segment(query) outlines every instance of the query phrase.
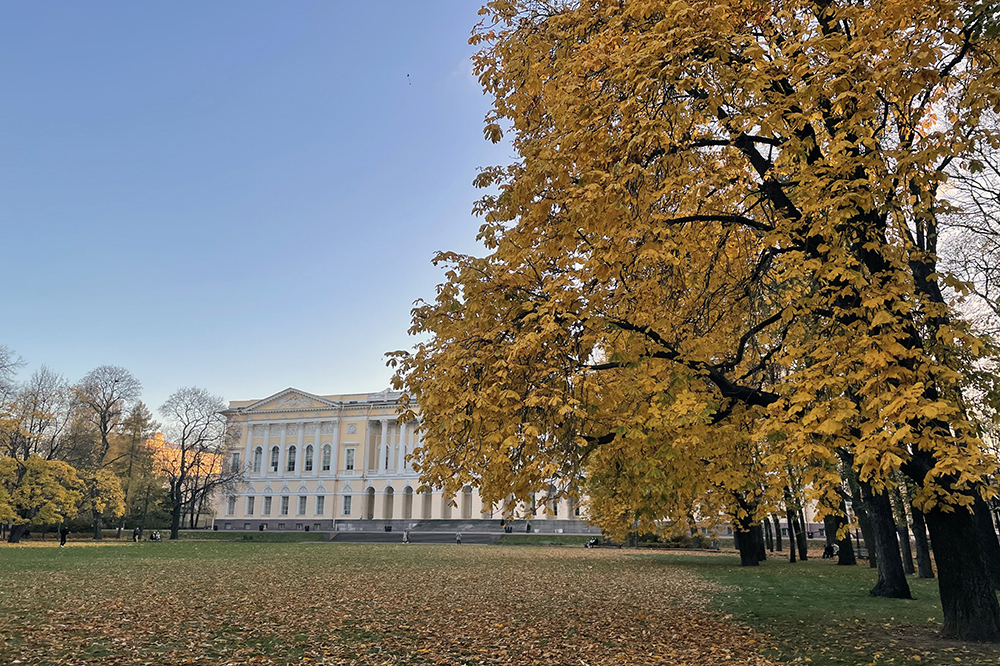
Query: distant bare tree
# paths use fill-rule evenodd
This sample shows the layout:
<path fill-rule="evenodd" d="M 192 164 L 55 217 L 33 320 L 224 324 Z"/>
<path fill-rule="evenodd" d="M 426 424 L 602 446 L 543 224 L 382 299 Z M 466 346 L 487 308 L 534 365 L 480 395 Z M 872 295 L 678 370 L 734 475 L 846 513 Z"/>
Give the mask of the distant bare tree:
<path fill-rule="evenodd" d="M 109 436 L 120 422 L 124 413 L 138 400 L 141 392 L 141 383 L 123 367 L 105 365 L 92 370 L 75 387 L 75 398 L 84 413 L 95 428 L 99 439 L 86 466 L 89 472 L 88 489 L 95 507 L 100 485 L 96 481 L 98 472 L 102 470 L 111 462 L 108 458 L 110 443 Z M 95 511 L 94 518 L 94 539 L 100 539 L 104 518 Z"/>
<path fill-rule="evenodd" d="M 63 441 L 63 435 L 67 429 L 72 415 L 71 391 L 68 382 L 61 376 L 43 365 L 25 383 L 18 386 L 10 393 L 8 413 L 14 427 L 5 430 L 0 436 L 0 454 L 25 460 L 33 453 L 47 460 L 59 459 Z"/>
<path fill-rule="evenodd" d="M 160 470 L 168 480 L 171 509 L 171 539 L 177 539 L 185 509 L 195 510 L 214 489 L 229 482 L 233 476 L 241 475 L 242 470 L 230 470 L 223 457 L 228 445 L 228 435 L 225 418 L 222 413 L 226 406 L 224 400 L 200 388 L 189 387 L 177 390 L 159 410 L 165 420 L 167 439 L 171 444 L 158 454 Z"/>
<path fill-rule="evenodd" d="M 0 412 L 3 412 L 3 406 L 7 403 L 15 389 L 15 378 L 18 370 L 24 365 L 24 361 L 19 357 L 8 347 L 4 345 L 0 345 Z"/>
<path fill-rule="evenodd" d="M 975 158 L 954 167 L 949 175 L 948 184 L 949 198 L 957 209 L 945 217 L 941 264 L 972 287 L 969 315 L 980 328 L 994 336 L 1000 335 L 1000 151 L 987 146 L 977 154 Z"/>

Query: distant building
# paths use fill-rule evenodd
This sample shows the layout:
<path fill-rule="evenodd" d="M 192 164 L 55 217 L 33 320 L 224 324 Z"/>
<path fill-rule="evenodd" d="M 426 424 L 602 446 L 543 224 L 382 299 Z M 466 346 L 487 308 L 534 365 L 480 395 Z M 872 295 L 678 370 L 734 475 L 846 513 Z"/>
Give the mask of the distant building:
<path fill-rule="evenodd" d="M 406 457 L 421 445 L 413 423 L 397 423 L 398 392 L 318 396 L 291 388 L 261 400 L 232 402 L 225 414 L 239 442 L 230 449 L 228 462 L 231 469 L 241 465 L 246 469 L 246 481 L 235 494 L 217 497 L 215 526 L 219 529 L 265 530 L 353 530 L 374 528 L 368 521 L 467 520 L 500 518 L 490 506 L 484 506 L 475 490 L 468 486 L 457 497 L 446 497 L 440 490 L 423 487 Z M 581 520 L 579 510 L 566 499 L 550 502 L 547 512 L 539 506 L 536 519 Z"/>

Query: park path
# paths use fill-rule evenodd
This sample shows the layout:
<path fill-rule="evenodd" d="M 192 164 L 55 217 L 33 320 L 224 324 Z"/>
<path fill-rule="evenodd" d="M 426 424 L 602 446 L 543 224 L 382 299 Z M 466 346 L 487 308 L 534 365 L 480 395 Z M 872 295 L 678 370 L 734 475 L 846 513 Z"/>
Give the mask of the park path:
<path fill-rule="evenodd" d="M 527 547 L 294 544 L 178 544 L 93 547 L 94 557 L 75 556 L 71 566 L 50 565 L 0 572 L 0 664 L 455 664 L 675 664 L 680 665 L 765 664 L 766 638 L 708 609 L 715 586 L 687 571 L 620 551 Z"/>

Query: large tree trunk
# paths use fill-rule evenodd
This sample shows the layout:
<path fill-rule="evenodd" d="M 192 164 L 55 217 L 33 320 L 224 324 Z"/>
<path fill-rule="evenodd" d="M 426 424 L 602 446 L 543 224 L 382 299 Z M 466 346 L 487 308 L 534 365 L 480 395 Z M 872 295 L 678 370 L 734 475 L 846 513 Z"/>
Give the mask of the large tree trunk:
<path fill-rule="evenodd" d="M 740 554 L 740 558 L 741 566 L 759 566 L 758 551 L 758 540 L 762 540 L 761 530 L 760 526 L 749 524 L 749 517 L 745 519 L 734 521 L 734 538 L 735 544 Z"/>
<path fill-rule="evenodd" d="M 798 544 L 799 554 L 799 559 L 805 562 L 808 558 L 808 548 L 807 537 L 805 531 L 805 521 L 801 517 L 801 510 L 794 516 L 796 523 L 796 543 Z"/>
<path fill-rule="evenodd" d="M 760 561 L 766 561 L 767 557 L 764 536 L 763 528 L 762 524 L 758 523 L 753 527 L 755 536 L 755 540 L 757 559 Z"/>
<path fill-rule="evenodd" d="M 786 506 L 786 518 L 788 526 L 789 550 L 789 563 L 796 563 L 796 550 L 795 523 L 791 509 Z"/>
<path fill-rule="evenodd" d="M 856 565 L 856 560 L 849 529 L 847 527 L 847 509 L 845 501 L 841 498 L 840 509 L 841 515 L 834 516 L 834 532 L 832 536 L 834 541 L 838 546 L 838 565 L 851 566 Z M 837 535 L 842 527 L 844 528 L 843 537 L 838 539 Z"/>
<path fill-rule="evenodd" d="M 771 519 L 773 523 L 775 538 L 775 548 L 777 552 L 781 552 L 783 548 L 781 531 L 780 520 L 777 515 L 773 515 Z"/>
<path fill-rule="evenodd" d="M 923 513 L 917 508 L 911 505 L 910 509 L 912 517 L 918 576 L 920 578 L 934 578 L 934 572 L 930 552 L 925 521 Z"/>
<path fill-rule="evenodd" d="M 987 572 L 995 588 L 1000 589 L 1000 548 L 991 512 L 988 505 L 977 493 L 973 508 L 979 531 Z"/>
<path fill-rule="evenodd" d="M 836 533 L 839 522 L 838 520 L 838 516 L 832 514 L 824 515 L 824 528 L 826 543 L 826 547 L 831 548 L 836 541 Z"/>
<path fill-rule="evenodd" d="M 871 524 L 856 472 L 849 465 L 853 463 L 853 458 L 845 459 L 847 467 L 845 475 L 851 492 L 852 503 L 862 535 L 869 560 L 869 565 L 872 569 L 877 567 L 877 558 Z"/>
<path fill-rule="evenodd" d="M 988 574 L 976 517 L 965 509 L 955 508 L 946 514 L 939 506 L 925 513 L 938 571 L 939 590 L 944 618 L 943 637 L 970 641 L 1000 641 L 1000 609 L 994 587 Z"/>
<path fill-rule="evenodd" d="M 10 526 L 8 537 L 8 543 L 20 543 L 22 537 L 30 531 L 30 525 L 26 524 L 15 524 Z"/>
<path fill-rule="evenodd" d="M 894 518 L 889 497 L 886 493 L 873 494 L 870 485 L 863 481 L 859 483 L 871 526 L 877 560 L 878 582 L 870 592 L 871 596 L 908 599 L 912 598 L 902 564 Z"/>
<path fill-rule="evenodd" d="M 170 539 L 175 540 L 179 538 L 179 531 L 182 520 L 182 513 L 183 505 L 181 492 L 179 487 L 175 487 L 173 483 L 170 492 L 171 505 L 171 516 Z"/>
<path fill-rule="evenodd" d="M 765 544 L 767 550 L 774 552 L 774 545 L 771 522 L 769 518 L 765 517 L 763 521 Z"/>
<path fill-rule="evenodd" d="M 910 575 L 915 573 L 915 569 L 910 544 L 909 527 L 906 510 L 906 504 L 898 486 L 892 489 L 890 497 L 894 512 L 903 565 L 905 574 Z"/>

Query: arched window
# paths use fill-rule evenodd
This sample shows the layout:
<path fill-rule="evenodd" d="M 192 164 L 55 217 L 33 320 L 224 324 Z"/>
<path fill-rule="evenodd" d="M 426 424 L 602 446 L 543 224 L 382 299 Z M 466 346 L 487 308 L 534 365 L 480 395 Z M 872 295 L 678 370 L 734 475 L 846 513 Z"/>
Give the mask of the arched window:
<path fill-rule="evenodd" d="M 323 447 L 322 458 L 322 471 L 330 471 L 331 467 L 331 461 L 332 449 L 330 445 L 326 445 Z"/>
<path fill-rule="evenodd" d="M 261 473 L 262 455 L 262 447 L 258 446 L 254 451 L 253 464 L 253 473 Z"/>
<path fill-rule="evenodd" d="M 305 450 L 304 471 L 309 472 L 313 471 L 313 453 L 314 449 L 312 445 L 307 445 Z"/>
<path fill-rule="evenodd" d="M 287 459 L 286 471 L 290 472 L 294 472 L 296 468 L 296 455 L 297 451 L 295 446 L 291 446 L 288 450 Z"/>
<path fill-rule="evenodd" d="M 271 450 L 270 471 L 277 472 L 279 467 L 279 446 L 274 446 Z"/>

